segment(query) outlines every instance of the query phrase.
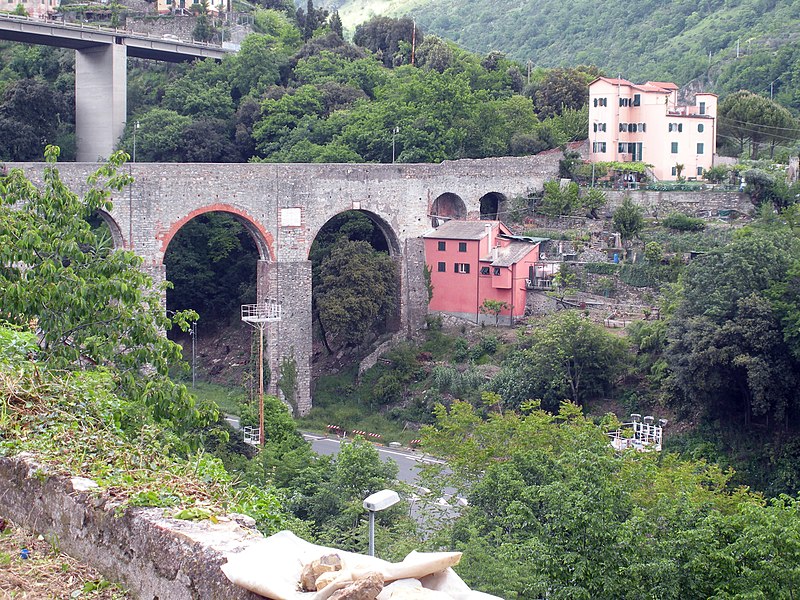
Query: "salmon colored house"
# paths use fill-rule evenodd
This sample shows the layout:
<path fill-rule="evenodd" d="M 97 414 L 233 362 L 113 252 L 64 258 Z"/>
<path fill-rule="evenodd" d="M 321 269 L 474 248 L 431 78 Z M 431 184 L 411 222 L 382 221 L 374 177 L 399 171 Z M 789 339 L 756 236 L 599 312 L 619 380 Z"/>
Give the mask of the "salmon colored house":
<path fill-rule="evenodd" d="M 716 142 L 717 95 L 709 93 L 696 93 L 694 105 L 684 106 L 678 104 L 678 87 L 673 83 L 649 81 L 643 84 L 635 84 L 623 79 L 600 77 L 589 84 L 589 123 L 590 161 L 595 162 L 613 161 L 617 162 L 640 161 L 651 165 L 656 180 L 676 180 L 679 175 L 688 179 L 698 179 L 713 166 Z"/>
<path fill-rule="evenodd" d="M 450 220 L 424 236 L 426 264 L 430 270 L 433 293 L 428 309 L 434 313 L 445 313 L 479 323 L 495 324 L 494 314 L 482 314 L 479 309 L 487 299 L 505 302 L 509 306 L 500 313 L 498 323 L 511 324 L 524 315 L 526 303 L 526 281 L 539 258 L 539 239 L 513 236 L 508 228 L 498 221 L 464 221 Z"/>

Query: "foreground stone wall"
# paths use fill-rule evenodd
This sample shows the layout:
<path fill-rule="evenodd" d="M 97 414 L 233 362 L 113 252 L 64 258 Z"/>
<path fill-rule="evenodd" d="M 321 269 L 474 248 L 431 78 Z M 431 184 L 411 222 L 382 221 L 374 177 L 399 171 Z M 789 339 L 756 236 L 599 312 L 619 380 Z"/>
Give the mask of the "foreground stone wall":
<path fill-rule="evenodd" d="M 252 518 L 238 517 L 241 524 L 232 518 L 223 518 L 216 524 L 206 521 L 193 522 L 164 518 L 164 509 L 128 509 L 120 511 L 117 503 L 93 492 L 90 480 L 49 475 L 28 454 L 13 458 L 0 458 L 0 515 L 45 537 L 68 554 L 94 567 L 110 580 L 122 584 L 141 600 L 258 600 L 260 596 L 233 585 L 219 568 L 231 553 L 239 552 L 263 537 L 251 526 Z"/>

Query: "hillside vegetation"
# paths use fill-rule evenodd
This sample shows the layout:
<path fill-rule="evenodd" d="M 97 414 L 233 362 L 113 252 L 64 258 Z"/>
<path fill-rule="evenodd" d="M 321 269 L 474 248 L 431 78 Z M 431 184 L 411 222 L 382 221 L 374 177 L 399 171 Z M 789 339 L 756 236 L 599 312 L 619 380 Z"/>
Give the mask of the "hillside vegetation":
<path fill-rule="evenodd" d="M 796 88 L 788 64 L 776 74 L 771 67 L 763 68 L 776 48 L 796 42 L 800 17 L 795 2 L 788 0 L 708 0 L 700 2 L 650 0 L 634 3 L 614 1 L 596 2 L 584 0 L 568 3 L 546 0 L 524 2 L 472 0 L 415 0 L 411 2 L 367 3 L 350 0 L 339 8 L 346 23 L 369 16 L 368 12 L 412 15 L 425 31 L 454 41 L 463 47 L 479 53 L 498 50 L 517 60 L 545 67 L 593 64 L 611 75 L 621 74 L 631 79 L 673 80 L 681 84 L 706 76 L 711 64 L 712 83 L 720 68 L 736 58 L 736 46 L 739 39 L 740 59 L 759 54 L 761 80 L 753 91 L 769 91 L 770 83 L 783 73 L 773 90 Z"/>

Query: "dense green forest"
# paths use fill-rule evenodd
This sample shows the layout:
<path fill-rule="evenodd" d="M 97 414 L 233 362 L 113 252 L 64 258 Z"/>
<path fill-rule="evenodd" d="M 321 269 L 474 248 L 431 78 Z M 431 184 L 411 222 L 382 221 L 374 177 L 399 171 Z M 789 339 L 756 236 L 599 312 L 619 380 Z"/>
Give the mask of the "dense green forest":
<path fill-rule="evenodd" d="M 796 111 L 800 109 L 797 91 L 800 87 L 797 48 L 799 19 L 796 2 L 792 0 L 708 0 L 700 2 L 653 0 L 642 2 L 593 2 L 586 0 L 568 3 L 551 0 L 532 2 L 485 2 L 480 0 L 393 3 L 393 14 L 412 14 L 425 30 L 454 41 L 465 48 L 478 52 L 501 51 L 521 62 L 531 61 L 534 67 L 576 66 L 582 64 L 593 64 L 610 74 L 638 80 L 674 81 L 681 85 L 695 81 L 708 90 L 722 94 L 745 89 L 775 95 Z"/>
<path fill-rule="evenodd" d="M 377 19 L 361 28 L 354 44 L 343 39 L 335 17 L 309 7 L 316 18 L 310 20 L 291 10 L 255 9 L 253 15 L 255 32 L 243 41 L 240 51 L 220 63 L 205 61 L 185 66 L 131 60 L 129 68 L 127 129 L 119 145 L 132 154 L 135 122 L 137 161 L 224 162 L 261 161 L 284 162 L 436 162 L 448 159 L 531 154 L 586 136 L 586 84 L 597 73 L 591 70 L 571 72 L 568 77 L 577 81 L 578 94 L 553 88 L 552 94 L 522 95 L 524 84 L 521 66 L 496 53 L 481 57 L 434 37 L 425 39 L 420 31 L 413 65 L 411 20 Z M 0 54 L 0 160 L 39 160 L 47 142 L 60 145 L 64 160 L 74 156 L 74 57 L 72 51 L 5 43 Z"/>

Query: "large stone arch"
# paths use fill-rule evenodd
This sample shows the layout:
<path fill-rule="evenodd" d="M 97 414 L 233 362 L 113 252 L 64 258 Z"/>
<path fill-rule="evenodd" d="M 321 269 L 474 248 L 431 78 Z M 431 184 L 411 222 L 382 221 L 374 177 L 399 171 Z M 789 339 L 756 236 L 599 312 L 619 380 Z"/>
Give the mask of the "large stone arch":
<path fill-rule="evenodd" d="M 309 261 L 310 259 L 311 247 L 322 229 L 336 217 L 349 212 L 358 213 L 367 217 L 381 232 L 386 242 L 388 252 L 390 256 L 397 265 L 398 286 L 397 309 L 394 317 L 390 320 L 389 327 L 393 332 L 400 329 L 407 307 L 404 301 L 408 284 L 405 267 L 405 254 L 401 246 L 399 237 L 385 218 L 377 213 L 369 210 L 348 208 L 332 214 L 316 229 L 309 245 Z"/>
<path fill-rule="evenodd" d="M 481 197 L 479 201 L 480 220 L 502 220 L 503 216 L 507 209 L 507 198 L 504 194 L 497 192 L 489 192 Z"/>
<path fill-rule="evenodd" d="M 275 262 L 275 257 L 273 236 L 266 230 L 261 222 L 239 207 L 222 203 L 215 203 L 198 208 L 171 224 L 168 229 L 157 234 L 157 238 L 161 243 L 161 252 L 162 260 L 170 243 L 178 231 L 186 224 L 193 219 L 204 214 L 214 212 L 222 212 L 231 215 L 244 226 L 254 240 L 259 253 L 259 261 Z"/>
<path fill-rule="evenodd" d="M 465 203 L 457 194 L 446 192 L 438 196 L 433 202 L 430 209 L 431 226 L 437 227 L 447 220 L 455 219 L 458 220 L 463 220 L 467 218 L 467 209 Z"/>

